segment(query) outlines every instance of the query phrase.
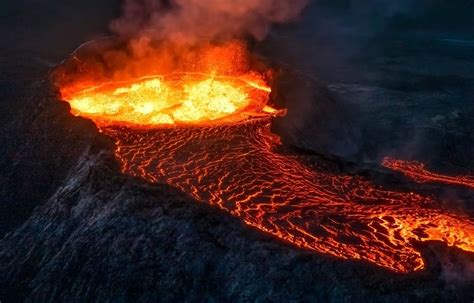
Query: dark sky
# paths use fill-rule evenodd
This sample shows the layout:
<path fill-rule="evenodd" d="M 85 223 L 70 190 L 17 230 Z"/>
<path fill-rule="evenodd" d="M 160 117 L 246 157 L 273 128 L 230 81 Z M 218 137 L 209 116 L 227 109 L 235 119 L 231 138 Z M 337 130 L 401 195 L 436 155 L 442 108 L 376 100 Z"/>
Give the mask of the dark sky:
<path fill-rule="evenodd" d="M 14 1 L 0 1 L 0 34 L 3 38 L 0 43 L 0 48 L 27 49 L 34 49 L 38 52 L 47 56 L 57 58 L 72 50 L 83 41 L 106 35 L 109 21 L 119 14 L 121 0 L 51 0 L 47 1 L 33 0 L 18 0 Z M 408 32 L 436 30 L 451 33 L 456 37 L 460 35 L 474 39 L 474 0 L 468 0 L 318 0 L 312 0 L 310 8 L 306 10 L 303 22 L 298 25 L 308 27 L 314 31 L 321 31 L 330 26 L 337 26 L 355 28 L 362 34 L 371 33 L 375 31 L 385 31 L 400 30 Z"/>
<path fill-rule="evenodd" d="M 0 43 L 0 47 L 14 49 L 34 49 L 41 54 L 51 57 L 64 56 L 64 53 L 73 49 L 83 41 L 102 36 L 106 33 L 109 20 L 119 13 L 120 0 L 80 0 L 51 0 L 47 1 L 31 0 L 17 0 L 8 2 L 0 1 L 0 33 L 3 38 Z"/>

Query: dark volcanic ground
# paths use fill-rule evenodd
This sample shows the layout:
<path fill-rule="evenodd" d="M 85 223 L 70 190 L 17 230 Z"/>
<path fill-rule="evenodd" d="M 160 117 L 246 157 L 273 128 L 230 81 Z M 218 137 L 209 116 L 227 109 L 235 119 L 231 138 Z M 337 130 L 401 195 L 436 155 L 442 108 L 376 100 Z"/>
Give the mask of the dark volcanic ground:
<path fill-rule="evenodd" d="M 376 302 L 435 301 L 469 302 L 473 300 L 473 257 L 431 242 L 421 248 L 430 265 L 426 271 L 410 275 L 397 275 L 359 262 L 343 261 L 294 248 L 245 226 L 240 221 L 214 209 L 197 203 L 173 188 L 153 185 L 120 174 L 112 152 L 113 142 L 98 133 L 92 122 L 69 116 L 67 104 L 59 102 L 47 80 L 48 70 L 83 41 L 100 36 L 114 2 L 102 1 L 100 6 L 70 1 L 41 5 L 25 0 L 0 11 L 7 16 L 1 26 L 0 68 L 0 237 L 5 237 L 0 242 L 0 302 L 36 301 L 108 301 L 112 302 L 135 301 L 266 301 Z M 276 61 L 289 63 L 328 84 L 332 97 L 316 84 L 297 97 L 298 102 L 288 107 L 306 123 L 296 125 L 291 119 L 284 123 L 294 131 L 283 135 L 286 142 L 327 155 L 336 154 L 343 156 L 341 169 L 359 170 L 371 167 L 384 155 L 421 160 L 444 172 L 473 172 L 474 132 L 474 104 L 473 95 L 474 45 L 469 34 L 436 29 L 422 34 L 386 29 L 368 34 L 329 30 L 330 36 L 307 29 L 307 17 L 300 27 L 279 30 L 268 43 L 292 46 L 280 54 L 273 54 Z M 446 196 L 472 210 L 472 192 L 449 190 Z M 344 113 L 336 111 L 327 119 L 327 111 L 334 110 L 333 99 L 341 100 Z M 392 175 L 389 179 L 404 186 L 413 186 L 403 179 Z M 306 105 L 305 100 L 311 100 L 311 115 L 301 116 Z M 355 161 L 356 165 L 346 165 L 346 160 Z M 89 22 L 83 22 L 82 16 L 90 16 Z M 307 139 L 314 131 L 316 140 Z M 59 25 L 69 30 L 66 35 Z"/>

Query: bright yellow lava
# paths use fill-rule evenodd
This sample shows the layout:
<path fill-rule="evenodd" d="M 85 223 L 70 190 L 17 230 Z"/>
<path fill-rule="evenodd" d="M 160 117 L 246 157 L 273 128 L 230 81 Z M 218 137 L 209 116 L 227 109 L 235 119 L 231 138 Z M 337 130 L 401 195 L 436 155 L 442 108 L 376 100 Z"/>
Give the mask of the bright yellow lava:
<path fill-rule="evenodd" d="M 229 77 L 217 77 L 206 75 L 179 74 L 167 77 L 163 76 L 149 77 L 126 83 L 110 83 L 82 90 L 71 90 L 63 92 L 63 97 L 70 103 L 73 114 L 88 117 L 95 121 L 112 122 L 141 125 L 151 125 L 199 123 L 220 120 L 232 121 L 264 113 L 269 114 L 276 111 L 266 104 L 270 90 L 261 79 L 248 77 L 237 78 Z"/>

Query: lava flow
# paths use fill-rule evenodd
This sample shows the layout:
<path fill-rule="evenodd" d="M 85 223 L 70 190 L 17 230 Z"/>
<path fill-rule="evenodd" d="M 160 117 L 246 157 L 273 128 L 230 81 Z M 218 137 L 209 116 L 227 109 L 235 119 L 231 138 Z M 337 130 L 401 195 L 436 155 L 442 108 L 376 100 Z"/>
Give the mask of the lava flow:
<path fill-rule="evenodd" d="M 400 273 L 412 272 L 424 268 L 424 261 L 413 243 L 434 240 L 474 253 L 474 224 L 469 217 L 444 210 L 435 199 L 414 193 L 393 191 L 381 188 L 360 177 L 339 174 L 304 163 L 303 159 L 276 151 L 280 139 L 270 131 L 272 117 L 279 112 L 267 105 L 270 90 L 261 77 L 251 72 L 227 74 L 206 70 L 197 73 L 193 70 L 148 77 L 98 83 L 87 88 L 76 85 L 60 86 L 63 98 L 69 101 L 74 114 L 93 119 L 102 132 L 116 140 L 116 156 L 124 173 L 158 183 L 166 183 L 178 188 L 198 201 L 215 206 L 243 220 L 246 224 L 300 247 L 345 259 L 363 260 Z"/>
<path fill-rule="evenodd" d="M 406 161 L 394 159 L 387 157 L 382 162 L 383 166 L 392 170 L 399 172 L 418 183 L 440 183 L 444 184 L 461 186 L 470 188 L 474 188 L 474 177 L 464 176 L 450 176 L 444 175 L 429 171 L 424 164 L 414 161 Z"/>

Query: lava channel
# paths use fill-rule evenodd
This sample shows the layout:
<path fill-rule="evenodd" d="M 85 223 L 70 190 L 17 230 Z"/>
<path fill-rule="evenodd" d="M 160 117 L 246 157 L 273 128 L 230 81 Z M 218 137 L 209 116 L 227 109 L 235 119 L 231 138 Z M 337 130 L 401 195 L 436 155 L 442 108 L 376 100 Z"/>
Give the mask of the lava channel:
<path fill-rule="evenodd" d="M 385 157 L 381 164 L 385 167 L 398 172 L 415 181 L 419 183 L 439 183 L 444 184 L 461 186 L 474 189 L 474 177 L 468 176 L 449 176 L 437 173 L 430 171 L 426 168 L 424 164 L 416 161 L 406 161 Z"/>
<path fill-rule="evenodd" d="M 201 202 L 213 205 L 241 219 L 247 224 L 300 247 L 346 259 L 364 260 L 396 272 L 405 273 L 423 269 L 425 265 L 420 253 L 414 246 L 415 242 L 436 240 L 474 253 L 474 224 L 468 217 L 449 213 L 438 208 L 438 203 L 431 198 L 417 194 L 384 190 L 359 177 L 319 172 L 293 157 L 277 153 L 278 138 L 270 132 L 270 119 L 258 119 L 237 124 L 221 126 L 174 128 L 156 130 L 139 130 L 121 126 L 102 127 L 102 131 L 116 140 L 116 154 L 124 173 L 158 183 L 166 183 L 176 187 Z"/>

